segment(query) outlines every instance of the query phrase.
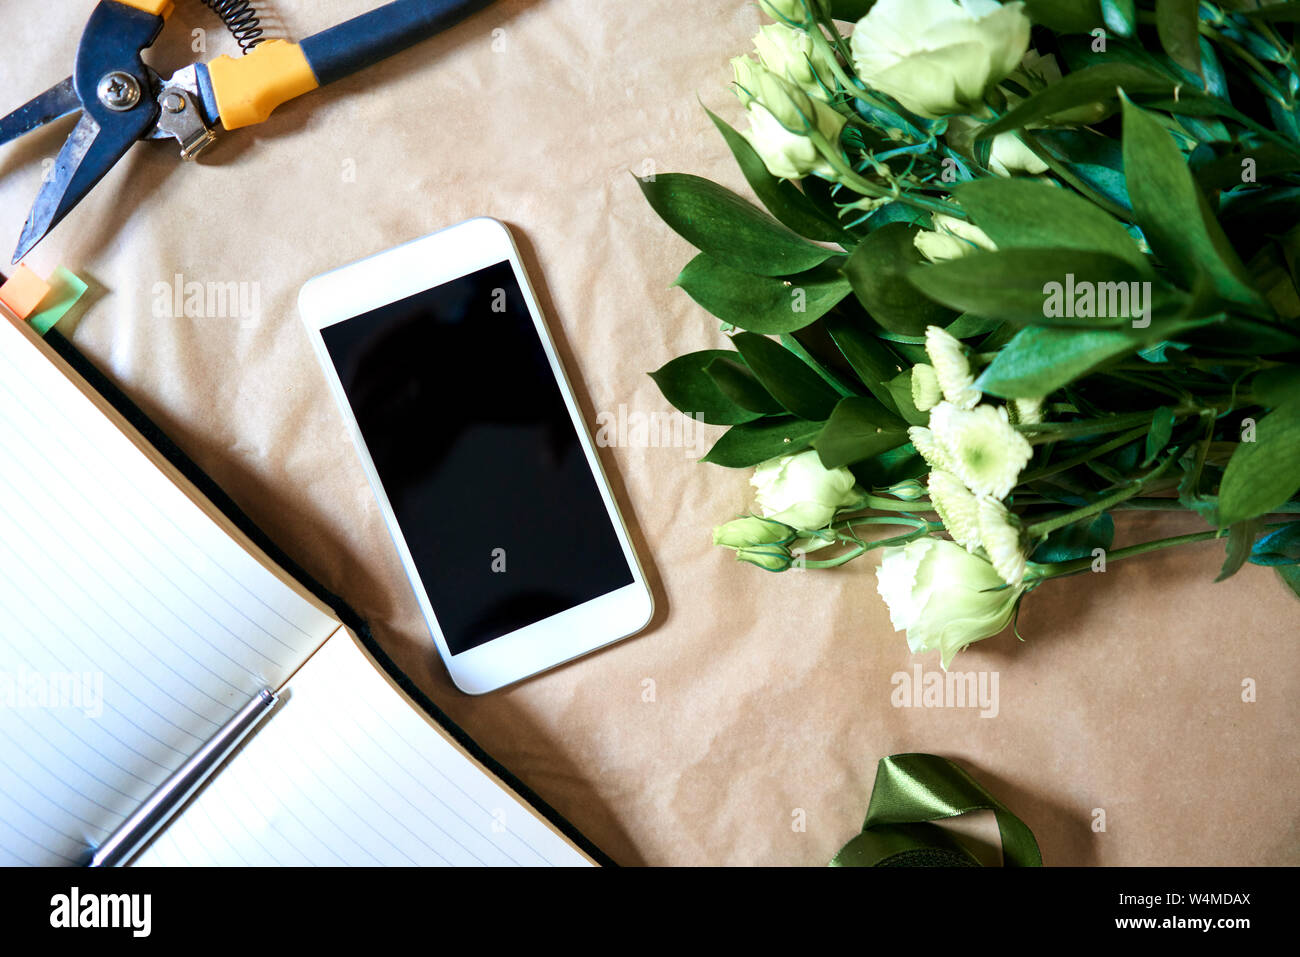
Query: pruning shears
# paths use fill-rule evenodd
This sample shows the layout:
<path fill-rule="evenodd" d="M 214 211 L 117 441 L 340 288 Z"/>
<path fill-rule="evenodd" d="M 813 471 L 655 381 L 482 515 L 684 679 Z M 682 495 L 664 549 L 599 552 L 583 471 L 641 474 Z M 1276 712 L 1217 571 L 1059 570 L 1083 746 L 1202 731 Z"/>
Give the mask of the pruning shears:
<path fill-rule="evenodd" d="M 182 159 L 193 159 L 215 141 L 217 124 L 230 131 L 262 122 L 282 103 L 375 63 L 441 31 L 488 4 L 492 0 L 397 0 L 296 43 L 278 38 L 259 42 L 238 59 L 222 55 L 208 63 L 190 64 L 165 80 L 143 62 L 141 52 L 154 43 L 174 9 L 173 0 L 101 0 L 94 8 L 81 37 L 73 74 L 0 120 L 0 145 L 53 121 L 80 112 L 80 118 L 59 153 L 27 219 L 12 262 L 17 263 L 76 206 L 138 139 L 176 139 Z"/>

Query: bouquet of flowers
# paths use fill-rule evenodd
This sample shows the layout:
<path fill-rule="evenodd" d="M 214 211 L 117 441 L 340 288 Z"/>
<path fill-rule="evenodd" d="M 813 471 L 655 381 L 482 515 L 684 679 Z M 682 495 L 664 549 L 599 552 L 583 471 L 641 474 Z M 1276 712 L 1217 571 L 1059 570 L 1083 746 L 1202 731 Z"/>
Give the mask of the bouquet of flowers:
<path fill-rule="evenodd" d="M 944 668 L 961 648 L 1006 629 L 1024 596 L 1044 581 L 1157 549 L 1222 537 L 1227 551 L 1219 581 L 1249 562 L 1275 566 L 1283 583 L 1300 593 L 1300 490 L 1300 3 L 1241 0 L 759 0 L 771 20 L 754 39 L 756 54 L 731 61 L 750 128 L 741 132 L 709 113 L 765 211 L 715 183 L 687 174 L 661 174 L 639 181 L 654 211 L 699 251 L 676 278 L 689 297 L 719 319 L 730 346 L 678 356 L 651 374 L 667 400 L 682 412 L 727 428 L 702 461 L 754 471 L 755 509 L 714 529 L 714 542 L 766 571 L 835 567 L 882 548 L 877 587 L 914 653 L 939 650 Z M 1188 510 L 1205 521 L 1205 531 L 1113 549 L 1114 512 L 1131 509 Z M 895 525 L 902 534 L 867 536 L 872 525 Z"/>

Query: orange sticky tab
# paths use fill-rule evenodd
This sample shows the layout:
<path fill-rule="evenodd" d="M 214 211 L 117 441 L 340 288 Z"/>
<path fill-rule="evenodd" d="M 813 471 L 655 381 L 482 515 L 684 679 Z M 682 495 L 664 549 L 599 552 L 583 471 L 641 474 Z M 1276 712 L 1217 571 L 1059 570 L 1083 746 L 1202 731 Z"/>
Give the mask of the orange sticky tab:
<path fill-rule="evenodd" d="M 50 291 L 50 285 L 24 265 L 19 265 L 7 281 L 0 288 L 0 301 L 21 319 L 25 319 L 31 314 Z"/>

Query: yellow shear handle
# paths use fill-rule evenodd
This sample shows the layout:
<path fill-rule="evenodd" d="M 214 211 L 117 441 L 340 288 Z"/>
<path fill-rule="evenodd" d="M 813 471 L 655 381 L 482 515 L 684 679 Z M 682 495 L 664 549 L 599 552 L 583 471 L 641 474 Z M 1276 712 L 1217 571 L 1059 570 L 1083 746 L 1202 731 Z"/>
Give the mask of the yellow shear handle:
<path fill-rule="evenodd" d="M 319 83 L 300 46 L 295 43 L 276 39 L 261 43 L 246 55 L 237 59 L 224 55 L 216 58 L 207 65 L 212 88 L 221 122 L 227 131 L 264 122 L 276 107 L 289 100 L 317 88 Z"/>
<path fill-rule="evenodd" d="M 174 10 L 174 0 L 118 0 L 121 4 L 167 19 Z"/>

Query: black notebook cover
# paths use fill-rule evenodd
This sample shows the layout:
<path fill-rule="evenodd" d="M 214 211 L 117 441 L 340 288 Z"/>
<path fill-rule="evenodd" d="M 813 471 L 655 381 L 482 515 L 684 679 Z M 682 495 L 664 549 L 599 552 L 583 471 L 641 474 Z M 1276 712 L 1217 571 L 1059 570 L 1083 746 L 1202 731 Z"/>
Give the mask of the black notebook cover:
<path fill-rule="evenodd" d="M 454 722 L 401 671 L 374 638 L 366 622 L 345 602 L 313 579 L 292 559 L 276 546 L 221 488 L 157 427 L 133 401 L 54 328 L 45 335 L 45 340 L 89 385 L 109 402 L 158 452 L 181 472 L 219 511 L 223 513 L 289 575 L 332 609 L 342 623 L 352 630 L 388 675 L 435 721 L 461 746 L 496 775 L 544 818 L 602 866 L 618 866 L 605 853 L 482 748 Z"/>

